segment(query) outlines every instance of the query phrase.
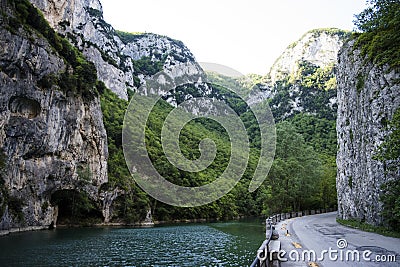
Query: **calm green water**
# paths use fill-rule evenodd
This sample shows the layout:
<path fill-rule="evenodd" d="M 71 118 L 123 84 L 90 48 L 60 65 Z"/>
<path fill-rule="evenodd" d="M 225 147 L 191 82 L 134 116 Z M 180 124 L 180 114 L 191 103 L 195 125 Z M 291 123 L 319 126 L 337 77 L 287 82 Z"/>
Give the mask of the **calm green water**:
<path fill-rule="evenodd" d="M 264 227 L 260 221 L 234 222 L 164 226 L 149 228 L 96 228 L 64 229 L 14 234 L 0 238 L 0 266 L 141 266 L 249 266 L 254 259 L 256 251 L 264 239 Z"/>

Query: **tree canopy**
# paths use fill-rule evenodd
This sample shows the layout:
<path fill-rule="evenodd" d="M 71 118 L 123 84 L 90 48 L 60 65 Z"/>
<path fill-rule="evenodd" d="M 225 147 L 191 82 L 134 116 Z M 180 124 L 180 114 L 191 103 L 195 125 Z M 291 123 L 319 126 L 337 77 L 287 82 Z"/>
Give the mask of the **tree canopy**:
<path fill-rule="evenodd" d="M 356 16 L 355 25 L 362 33 L 357 38 L 356 44 L 362 48 L 362 54 L 369 57 L 373 62 L 379 65 L 389 64 L 390 68 L 396 68 L 400 67 L 400 2 L 397 0 L 370 0 L 367 2 L 371 5 L 362 12 Z"/>

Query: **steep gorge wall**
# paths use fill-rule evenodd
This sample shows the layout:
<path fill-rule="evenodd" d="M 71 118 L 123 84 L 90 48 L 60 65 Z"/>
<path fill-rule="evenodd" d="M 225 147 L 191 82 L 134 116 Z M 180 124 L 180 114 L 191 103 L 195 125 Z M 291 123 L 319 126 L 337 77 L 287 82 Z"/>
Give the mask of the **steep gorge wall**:
<path fill-rule="evenodd" d="M 346 219 L 355 218 L 376 225 L 382 223 L 381 212 L 382 206 L 379 201 L 380 187 L 383 183 L 400 175 L 387 170 L 384 163 L 374 159 L 374 155 L 388 133 L 386 129 L 387 122 L 391 119 L 395 111 L 400 105 L 400 75 L 398 71 L 390 70 L 386 67 L 379 67 L 362 58 L 358 49 L 354 49 L 354 41 L 345 44 L 339 54 L 339 64 L 337 68 L 337 77 L 338 87 L 337 91 L 338 103 L 337 131 L 338 137 L 338 145 L 337 162 L 338 170 L 337 179 L 338 201 L 338 214 L 340 218 Z"/>
<path fill-rule="evenodd" d="M 104 127 L 99 97 L 95 94 L 78 93 L 83 88 L 77 88 L 77 92 L 62 89 L 52 78 L 65 74 L 75 76 L 74 71 L 64 54 L 60 56 L 51 42 L 39 34 L 40 30 L 14 24 L 27 16 L 32 21 L 28 14 L 19 15 L 13 18 L 7 14 L 20 5 L 24 8 L 26 1 L 17 2 L 1 0 L 0 27 L 0 85 L 1 89 L 0 116 L 0 223 L 0 230 L 19 228 L 27 229 L 48 227 L 52 223 L 56 223 L 58 212 L 57 206 L 51 203 L 52 194 L 61 190 L 75 190 L 88 193 L 90 199 L 96 201 L 97 209 L 102 210 L 105 223 L 112 217 L 111 206 L 115 198 L 121 193 L 118 189 L 108 192 L 99 191 L 101 185 L 107 182 L 107 136 Z M 129 89 L 136 90 L 155 74 L 162 70 L 164 77 L 158 76 L 162 83 L 161 89 L 173 88 L 175 84 L 187 81 L 202 80 L 204 73 L 192 54 L 182 42 L 167 37 L 154 34 L 122 35 L 104 21 L 100 1 L 96 0 L 28 0 L 41 11 L 48 22 L 60 35 L 68 39 L 72 45 L 82 52 L 86 59 L 94 64 L 98 79 L 102 81 L 121 98 L 127 99 Z M 145 95 L 150 92 L 139 91 Z M 164 90 L 155 93 L 164 94 Z M 43 87 L 43 80 L 48 85 Z"/>
<path fill-rule="evenodd" d="M 57 76 L 68 69 L 67 64 L 43 36 L 26 26 L 20 27 L 11 22 L 13 15 L 9 7 L 10 17 L 0 17 L 0 146 L 2 164 L 0 172 L 0 230 L 27 229 L 44 228 L 56 223 L 58 212 L 57 206 L 51 204 L 51 197 L 57 190 L 69 190 L 77 188 L 87 193 L 91 199 L 100 200 L 99 186 L 107 181 L 107 147 L 106 134 L 103 123 L 99 99 L 95 94 L 85 95 L 79 92 L 62 90 L 58 85 L 43 87 L 40 82 L 44 77 L 51 75 Z M 82 177 L 83 172 L 88 173 L 87 177 Z"/>

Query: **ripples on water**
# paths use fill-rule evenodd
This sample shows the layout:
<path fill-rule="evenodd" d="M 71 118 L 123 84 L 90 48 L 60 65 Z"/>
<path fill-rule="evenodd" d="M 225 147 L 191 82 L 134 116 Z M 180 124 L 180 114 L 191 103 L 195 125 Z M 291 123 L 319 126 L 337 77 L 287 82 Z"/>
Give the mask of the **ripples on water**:
<path fill-rule="evenodd" d="M 242 222 L 234 222 L 232 223 L 196 224 L 147 228 L 97 228 L 63 229 L 52 231 L 31 232 L 11 235 L 4 237 L 0 237 L 0 266 L 139 266 L 224 266 L 247 266 L 253 261 L 257 249 L 263 239 L 263 227 L 261 222 L 246 223 Z"/>

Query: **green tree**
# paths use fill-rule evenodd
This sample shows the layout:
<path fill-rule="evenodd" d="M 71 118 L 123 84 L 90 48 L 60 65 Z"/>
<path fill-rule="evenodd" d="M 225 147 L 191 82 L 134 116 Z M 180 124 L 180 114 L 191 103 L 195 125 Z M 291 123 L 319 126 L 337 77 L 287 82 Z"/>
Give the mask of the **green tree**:
<path fill-rule="evenodd" d="M 398 160 L 400 157 L 400 108 L 397 108 L 396 112 L 394 113 L 393 117 L 388 126 L 388 131 L 389 129 L 390 133 L 385 139 L 378 149 L 378 152 L 376 156 L 379 159 L 383 161 L 386 160 Z"/>
<path fill-rule="evenodd" d="M 391 26 L 395 23 L 399 23 L 398 16 L 400 11 L 399 6 L 400 4 L 398 0 L 370 0 L 366 1 L 371 5 L 359 14 L 355 16 L 356 20 L 354 22 L 357 27 L 360 31 L 367 32 L 377 31 L 378 30 L 387 28 Z"/>
<path fill-rule="evenodd" d="M 390 133 L 378 149 L 378 153 L 374 156 L 377 159 L 384 162 L 389 172 L 398 173 L 400 167 L 399 163 L 400 159 L 400 108 L 398 108 L 388 126 Z M 380 198 L 383 204 L 383 208 L 382 215 L 386 223 L 394 230 L 400 230 L 400 178 L 398 177 L 382 185 L 382 191 Z"/>
<path fill-rule="evenodd" d="M 294 210 L 302 210 L 320 206 L 319 193 L 319 188 L 321 176 L 321 163 L 316 152 L 309 146 L 305 142 L 301 134 L 297 133 L 295 127 L 290 123 L 285 121 L 277 124 L 277 138 L 276 155 L 268 177 L 271 184 L 271 192 L 272 196 L 269 201 L 269 207 L 272 212 L 278 212 Z"/>
<path fill-rule="evenodd" d="M 381 188 L 383 192 L 382 192 L 380 200 L 381 200 L 383 204 L 383 208 L 382 215 L 385 221 L 390 228 L 396 231 L 399 231 L 400 227 L 400 179 L 390 181 L 385 184 Z"/>
<path fill-rule="evenodd" d="M 371 5 L 362 12 L 356 16 L 355 25 L 362 33 L 357 38 L 356 44 L 362 48 L 363 55 L 367 55 L 373 62 L 381 65 L 388 64 L 393 68 L 400 67 L 400 2 L 397 0 L 370 0 L 367 2 Z"/>
<path fill-rule="evenodd" d="M 108 150 L 109 154 L 108 163 L 108 183 L 102 188 L 112 190 L 118 188 L 124 190 L 124 194 L 116 199 L 114 203 L 115 219 L 124 221 L 130 223 L 138 222 L 144 219 L 150 206 L 150 199 L 135 183 L 126 165 L 125 159 L 122 148 L 122 130 L 124 115 L 128 105 L 127 101 L 120 98 L 105 86 L 102 82 L 97 82 L 97 89 L 101 95 L 101 105 L 104 123 L 107 132 Z"/>

